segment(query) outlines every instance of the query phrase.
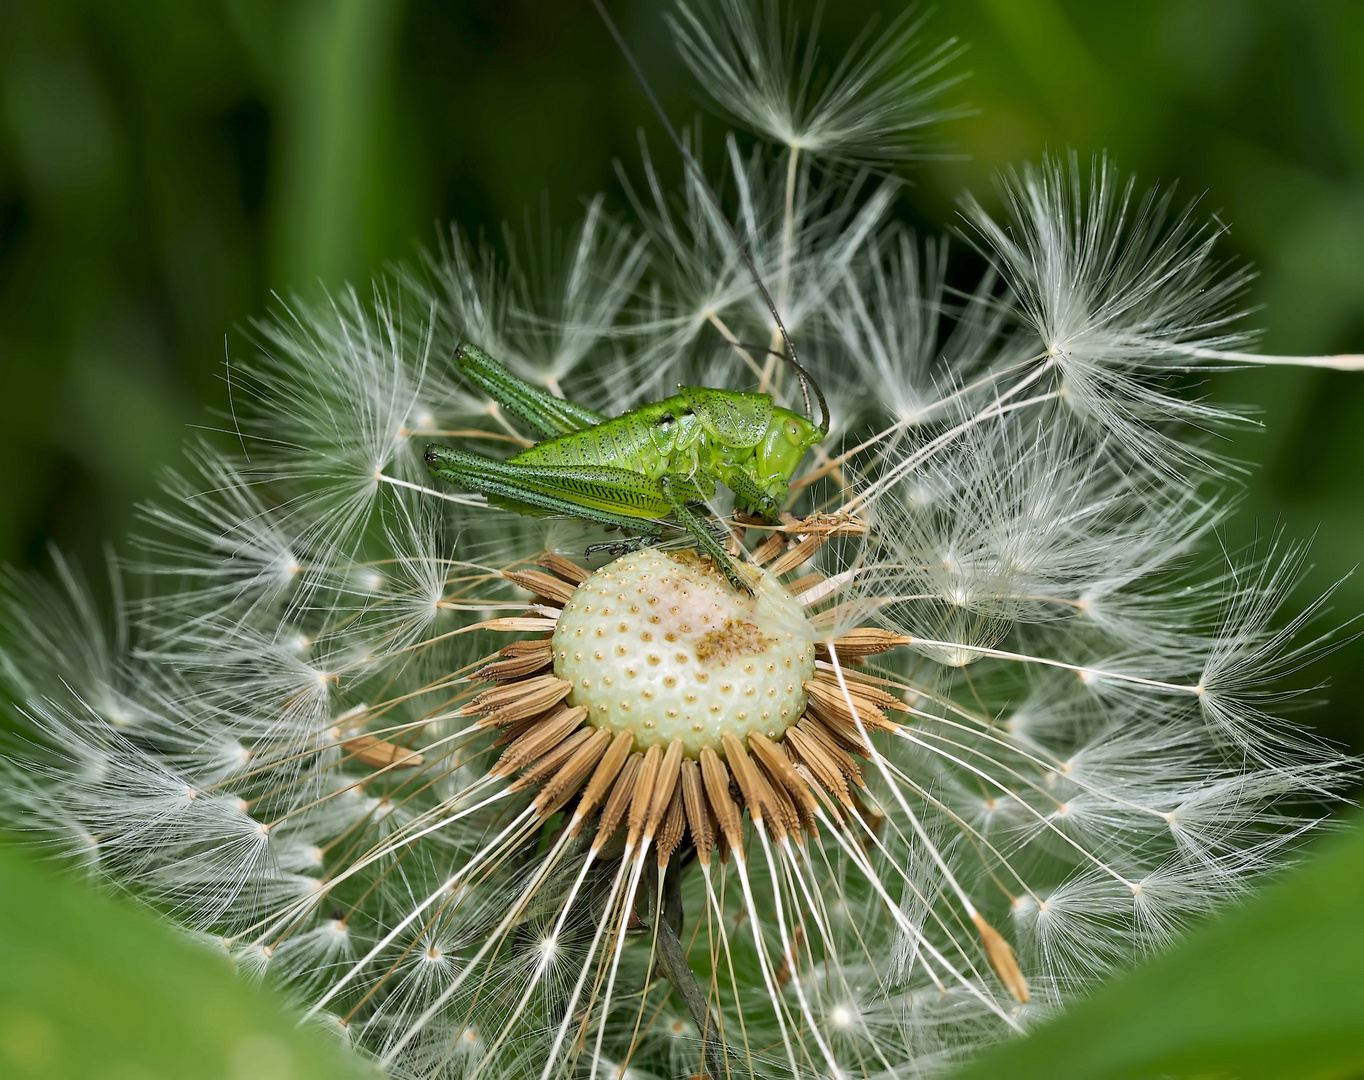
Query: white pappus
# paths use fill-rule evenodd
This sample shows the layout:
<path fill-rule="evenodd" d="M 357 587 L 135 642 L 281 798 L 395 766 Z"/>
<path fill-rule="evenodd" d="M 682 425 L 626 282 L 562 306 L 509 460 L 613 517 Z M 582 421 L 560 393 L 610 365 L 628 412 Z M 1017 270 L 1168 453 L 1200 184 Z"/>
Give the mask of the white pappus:
<path fill-rule="evenodd" d="M 1339 639 L 1310 629 L 1323 604 L 1292 599 L 1304 551 L 1281 538 L 1227 558 L 1210 539 L 1233 505 L 1229 461 L 1203 435 L 1239 419 L 1185 389 L 1197 369 L 1270 360 L 1247 352 L 1239 301 L 1248 276 L 1216 261 L 1218 225 L 1137 188 L 1108 161 L 1056 155 L 1004 175 L 1005 221 L 966 200 L 967 237 L 991 262 L 976 289 L 947 289 L 948 241 L 919 239 L 895 219 L 896 163 L 931 151 L 956 46 L 917 47 L 924 25 L 900 19 L 818 80 L 813 40 L 779 24 L 775 3 L 680 3 L 670 21 L 681 54 L 704 90 L 755 136 L 725 140 L 723 198 L 747 251 L 833 408 L 833 434 L 804 465 L 777 528 L 731 519 L 735 557 L 788 608 L 739 625 L 792 640 L 806 671 L 789 724 L 733 736 L 748 708 L 737 667 L 716 676 L 713 754 L 662 744 L 591 721 L 553 655 L 593 597 L 644 582 L 618 617 L 634 636 L 666 580 L 714 590 L 679 536 L 606 569 L 582 554 L 600 532 L 574 520 L 523 518 L 430 479 L 421 461 L 428 441 L 472 441 L 496 454 L 528 444 L 527 433 L 454 370 L 454 346 L 473 340 L 530 382 L 610 416 L 685 384 L 760 391 L 799 409 L 800 389 L 780 361 L 781 336 L 697 178 L 667 191 L 650 161 L 623 171 L 626 212 L 596 198 L 567 243 L 473 245 L 456 229 L 422 265 L 319 301 L 292 300 L 256 327 L 257 356 L 232 365 L 236 425 L 229 440 L 195 447 L 190 474 L 169 476 L 116 580 L 138 583 L 107 628 L 76 573 L 58 561 L 58 584 L 6 578 L 0 664 L 16 730 L 3 746 L 0 813 L 55 854 L 130 891 L 229 949 L 244 971 L 282 986 L 398 1077 L 915 1077 L 937 1073 L 985 1042 L 1010 1036 L 1256 882 L 1320 818 L 1351 772 L 1345 758 L 1284 718 L 1298 669 Z M 682 659 L 753 666 L 762 652 L 740 633 Z M 608 685 L 656 659 L 633 639 L 599 656 Z"/>

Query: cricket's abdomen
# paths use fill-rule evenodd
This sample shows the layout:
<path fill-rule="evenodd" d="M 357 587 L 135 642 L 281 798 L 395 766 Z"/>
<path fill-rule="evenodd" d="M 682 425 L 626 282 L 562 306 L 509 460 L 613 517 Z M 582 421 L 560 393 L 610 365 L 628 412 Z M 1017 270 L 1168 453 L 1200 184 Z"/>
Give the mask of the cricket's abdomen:
<path fill-rule="evenodd" d="M 634 472 L 655 480 L 668 470 L 668 452 L 660 453 L 660 434 L 670 426 L 676 426 L 676 417 L 685 407 L 685 401 L 676 397 L 646 405 L 588 428 L 543 441 L 521 451 L 508 460 L 514 463 L 551 466 L 570 465 L 605 465 Z"/>
<path fill-rule="evenodd" d="M 520 467 L 585 471 L 604 470 L 617 477 L 616 497 L 618 511 L 629 516 L 665 516 L 671 507 L 660 483 L 666 477 L 683 482 L 689 498 L 705 499 L 714 493 L 715 481 L 753 458 L 754 448 L 719 445 L 693 411 L 691 400 L 685 395 L 677 395 L 581 430 L 542 441 L 515 454 L 506 464 Z M 602 494 L 584 489 L 574 493 L 595 502 Z M 581 478 L 573 482 L 582 487 Z"/>

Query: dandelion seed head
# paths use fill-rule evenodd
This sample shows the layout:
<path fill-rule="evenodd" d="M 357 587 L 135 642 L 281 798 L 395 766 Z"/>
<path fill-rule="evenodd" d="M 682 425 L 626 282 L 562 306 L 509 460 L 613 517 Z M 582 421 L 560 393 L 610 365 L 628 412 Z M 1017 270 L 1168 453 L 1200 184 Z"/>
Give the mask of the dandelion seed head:
<path fill-rule="evenodd" d="M 751 1062 L 755 1076 L 931 1075 L 1047 1014 L 1246 890 L 1291 850 L 1350 776 L 1347 762 L 1285 719 L 1299 671 L 1335 639 L 1313 627 L 1322 605 L 1293 599 L 1305 553 L 1281 538 L 1226 555 L 1213 536 L 1227 514 L 1226 469 L 1194 432 L 1234 418 L 1167 377 L 1236 342 L 1243 273 L 1216 260 L 1217 232 L 1158 192 L 1145 201 L 1110 162 L 1055 158 L 1006 174 L 1003 218 L 968 203 L 967 218 L 993 264 L 972 287 L 946 289 L 950 248 L 897 222 L 898 179 L 861 166 L 919 153 L 954 46 L 899 60 L 921 26 L 902 20 L 819 79 L 814 54 L 770 6 L 720 0 L 677 8 L 673 28 L 684 57 L 725 111 L 760 135 L 757 146 L 725 138 L 722 202 L 834 415 L 830 435 L 801 465 L 777 523 L 727 520 L 735 559 L 758 595 L 738 597 L 681 533 L 606 566 L 583 553 L 604 538 L 593 524 L 518 515 L 431 478 L 421 455 L 436 437 L 504 458 L 538 434 L 453 369 L 454 346 L 471 340 L 533 386 L 607 417 L 671 394 L 678 384 L 760 392 L 799 408 L 772 317 L 695 174 L 670 191 L 649 158 L 622 170 L 629 210 L 592 198 L 576 226 L 475 243 L 454 229 L 423 265 L 320 300 L 289 300 L 256 327 L 256 353 L 232 371 L 242 453 L 200 445 L 141 514 L 135 559 L 113 572 L 107 617 L 74 567 L 57 557 L 50 582 L 7 574 L 0 589 L 0 680 L 11 709 L 0 749 L 0 818 L 79 870 L 112 882 L 229 950 L 242 974 L 278 984 L 396 1076 L 694 1075 Z"/>

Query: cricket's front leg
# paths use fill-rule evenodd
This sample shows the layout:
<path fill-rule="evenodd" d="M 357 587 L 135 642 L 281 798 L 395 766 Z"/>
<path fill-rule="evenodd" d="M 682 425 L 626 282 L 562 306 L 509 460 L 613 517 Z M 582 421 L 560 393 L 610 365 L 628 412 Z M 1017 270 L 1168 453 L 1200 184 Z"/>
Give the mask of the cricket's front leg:
<path fill-rule="evenodd" d="M 742 466 L 736 465 L 726 470 L 721 477 L 721 482 L 733 492 L 736 497 L 736 509 L 745 510 L 756 514 L 769 524 L 776 524 L 780 519 L 781 502 L 785 495 L 784 488 L 779 497 L 773 495 L 748 473 Z"/>
<path fill-rule="evenodd" d="M 639 550 L 648 544 L 656 541 L 656 537 L 645 535 L 626 536 L 618 540 L 591 544 L 584 550 L 584 557 L 589 558 L 600 552 L 605 552 L 614 557 L 619 557 Z"/>
<path fill-rule="evenodd" d="M 660 489 L 672 504 L 673 515 L 690 531 L 699 545 L 721 571 L 736 590 L 747 595 L 753 595 L 753 589 L 739 574 L 723 545 L 710 530 L 708 523 L 694 513 L 687 504 L 695 489 L 688 482 L 664 475 L 659 481 Z"/>

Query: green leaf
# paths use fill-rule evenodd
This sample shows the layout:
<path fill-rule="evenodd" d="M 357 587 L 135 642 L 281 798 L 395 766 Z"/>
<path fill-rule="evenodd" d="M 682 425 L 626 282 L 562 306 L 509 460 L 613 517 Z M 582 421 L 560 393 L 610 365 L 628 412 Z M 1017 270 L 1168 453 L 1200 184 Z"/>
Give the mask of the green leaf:
<path fill-rule="evenodd" d="M 10 1080 L 336 1080 L 373 1075 L 336 1042 L 317 1030 L 299 1030 L 296 1017 L 278 996 L 250 987 L 234 975 L 226 960 L 181 938 L 146 912 L 93 892 L 88 886 L 22 860 L 13 850 L 0 849 L 0 1075 Z"/>
<path fill-rule="evenodd" d="M 1159 1077 L 1318 1080 L 1364 1076 L 1364 827 L 1324 843 L 1313 859 L 1259 895 L 1192 933 L 1183 945 L 1115 981 L 1026 1038 L 995 1049 L 954 1075 L 953 1080 L 1028 1080 L 1035 1078 L 1078 1080 Z"/>

